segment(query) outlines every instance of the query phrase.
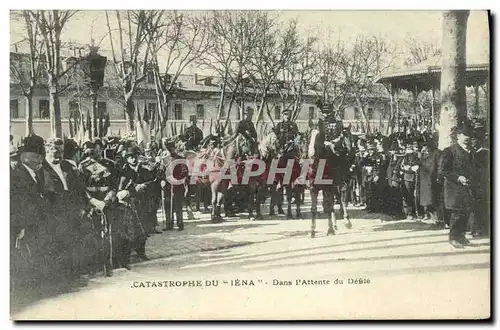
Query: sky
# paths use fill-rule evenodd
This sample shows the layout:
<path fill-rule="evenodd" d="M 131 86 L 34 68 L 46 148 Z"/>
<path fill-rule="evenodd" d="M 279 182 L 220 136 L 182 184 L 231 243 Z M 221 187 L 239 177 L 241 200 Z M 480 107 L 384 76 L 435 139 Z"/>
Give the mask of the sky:
<path fill-rule="evenodd" d="M 274 11 L 283 23 L 291 19 L 297 19 L 300 33 L 305 36 L 312 31 L 319 34 L 321 39 L 327 41 L 329 31 L 331 31 L 341 39 L 347 41 L 354 39 L 358 35 L 376 35 L 384 38 L 395 45 L 403 45 L 406 37 L 412 37 L 418 40 L 433 40 L 439 43 L 442 37 L 442 13 L 438 11 L 389 11 L 385 10 L 373 11 L 336 11 L 322 10 L 318 11 L 308 10 L 298 11 L 294 10 Z M 63 40 L 84 44 L 90 44 L 91 34 L 97 41 L 107 34 L 106 21 L 104 11 L 97 10 L 95 11 L 81 11 L 68 24 L 63 34 Z M 483 58 L 486 63 L 489 59 L 489 37 L 488 16 L 486 11 L 471 11 L 468 21 L 467 44 L 467 55 L 476 58 Z M 10 29 L 11 45 L 24 37 L 20 23 L 11 20 Z M 109 49 L 109 40 L 105 38 L 102 46 Z M 185 73 L 193 73 L 198 68 L 191 68 Z"/>

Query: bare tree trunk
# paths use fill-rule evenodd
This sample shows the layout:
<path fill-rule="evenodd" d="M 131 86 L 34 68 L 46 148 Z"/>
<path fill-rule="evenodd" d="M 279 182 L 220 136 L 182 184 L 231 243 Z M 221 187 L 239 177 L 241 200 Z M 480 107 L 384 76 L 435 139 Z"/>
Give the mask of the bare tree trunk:
<path fill-rule="evenodd" d="M 26 104 L 26 136 L 28 136 L 34 133 L 33 128 L 33 102 L 32 95 L 28 95 L 30 96 L 25 96 Z"/>
<path fill-rule="evenodd" d="M 459 122 L 467 118 L 465 84 L 466 68 L 466 41 L 467 23 L 470 11 L 466 11 L 447 11 L 443 13 L 443 30 L 442 53 L 441 86 L 441 106 L 439 136 L 439 149 L 443 149 L 451 145 L 453 141 L 452 138 L 453 129 L 457 126 Z"/>
<path fill-rule="evenodd" d="M 51 133 L 52 137 L 62 138 L 62 132 L 61 115 L 59 98 L 57 85 L 57 81 L 53 78 L 49 76 L 49 109 L 50 117 Z"/>
<path fill-rule="evenodd" d="M 97 114 L 97 95 L 95 91 L 92 91 L 91 97 L 92 99 L 92 109 L 90 113 L 91 113 L 91 123 L 90 136 L 92 140 L 95 137 L 99 136 L 98 133 Z"/>
<path fill-rule="evenodd" d="M 135 111 L 135 106 L 133 100 L 131 97 L 126 100 L 126 110 L 125 112 L 128 129 L 129 132 L 133 132 L 135 129 L 134 117 Z"/>

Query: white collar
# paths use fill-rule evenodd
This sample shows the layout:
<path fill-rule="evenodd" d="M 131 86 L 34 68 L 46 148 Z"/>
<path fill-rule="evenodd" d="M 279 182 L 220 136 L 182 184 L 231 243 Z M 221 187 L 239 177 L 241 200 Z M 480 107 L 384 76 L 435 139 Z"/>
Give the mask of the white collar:
<path fill-rule="evenodd" d="M 458 141 L 457 143 L 460 147 L 461 148 L 466 152 L 469 153 L 471 152 L 469 148 L 463 147 L 465 146 L 460 143 Z"/>
<path fill-rule="evenodd" d="M 22 164 L 27 170 L 31 176 L 35 181 L 36 182 L 38 182 L 36 178 L 37 178 L 35 171 L 28 166 L 24 164 Z"/>

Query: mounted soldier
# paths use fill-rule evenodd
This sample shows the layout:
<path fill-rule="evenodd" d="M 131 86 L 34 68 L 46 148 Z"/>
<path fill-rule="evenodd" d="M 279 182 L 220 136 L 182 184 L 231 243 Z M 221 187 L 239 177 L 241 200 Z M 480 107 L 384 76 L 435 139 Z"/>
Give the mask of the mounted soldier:
<path fill-rule="evenodd" d="M 200 144 L 203 139 L 203 131 L 199 128 L 197 126 L 197 119 L 196 115 L 191 115 L 190 118 L 190 126 L 186 128 L 186 129 L 182 135 L 181 135 L 180 139 L 186 143 L 185 146 L 186 150 L 198 150 Z"/>
<path fill-rule="evenodd" d="M 254 154 L 258 153 L 258 149 L 257 134 L 254 123 L 252 121 L 253 109 L 249 107 L 244 111 L 244 118 L 238 123 L 232 138 L 236 138 L 236 148 L 240 148 L 243 147 L 243 150 L 233 150 L 229 156 L 228 155 L 229 159 L 235 159 L 237 155 L 248 154 Z M 238 141 L 238 137 L 241 135 L 245 140 L 244 142 Z"/>
<path fill-rule="evenodd" d="M 295 147 L 294 142 L 298 135 L 299 131 L 296 123 L 291 121 L 291 110 L 284 110 L 282 113 L 283 117 L 282 121 L 278 123 L 274 129 L 274 131 L 278 139 L 279 148 L 281 149 L 281 155 L 292 151 Z"/>

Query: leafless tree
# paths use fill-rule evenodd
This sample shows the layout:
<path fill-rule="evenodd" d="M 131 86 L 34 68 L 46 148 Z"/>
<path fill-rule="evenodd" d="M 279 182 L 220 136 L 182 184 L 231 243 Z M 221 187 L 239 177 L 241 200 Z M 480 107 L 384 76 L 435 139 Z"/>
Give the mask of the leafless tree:
<path fill-rule="evenodd" d="M 146 78 L 150 63 L 151 51 L 151 47 L 153 39 L 153 34 L 148 33 L 148 28 L 157 24 L 161 21 L 163 12 L 153 10 L 147 11 L 143 10 L 133 11 L 132 10 L 122 11 L 117 10 L 115 13 L 115 20 L 118 27 L 118 55 L 115 51 L 116 47 L 110 20 L 110 13 L 106 10 L 106 20 L 112 55 L 112 60 L 117 74 L 121 82 L 121 94 L 122 92 L 125 108 L 125 112 L 129 130 L 134 130 L 135 122 L 134 123 L 135 111 L 134 96 L 139 86 Z"/>
<path fill-rule="evenodd" d="M 423 62 L 431 58 L 441 55 L 441 49 L 439 43 L 435 40 L 423 40 L 412 37 L 408 37 L 405 41 L 404 52 L 404 58 L 405 56 L 404 65 L 407 67 L 409 67 Z"/>
<path fill-rule="evenodd" d="M 283 109 L 292 111 L 291 119 L 296 120 L 299 114 L 302 105 L 304 92 L 307 90 L 306 82 L 311 81 L 313 75 L 314 59 L 313 55 L 314 47 L 317 42 L 317 37 L 310 35 L 303 39 L 299 37 L 296 27 L 292 33 L 294 40 L 293 44 L 297 47 L 292 51 L 292 55 L 280 73 L 280 80 L 276 85 L 278 94 L 282 103 Z"/>
<path fill-rule="evenodd" d="M 173 11 L 163 13 L 162 18 L 158 23 L 147 26 L 147 30 L 153 37 L 151 44 L 152 56 L 152 68 L 154 76 L 155 86 L 158 102 L 158 112 L 154 114 L 155 122 L 158 126 L 157 130 L 162 134 L 167 122 L 168 116 L 168 107 L 172 92 L 176 89 L 177 83 L 179 78 L 186 68 L 208 50 L 210 44 L 209 40 L 208 19 L 204 15 L 188 14 Z"/>
<path fill-rule="evenodd" d="M 222 117 L 223 113 L 227 114 L 226 121 L 222 130 L 225 130 L 229 121 L 232 107 L 235 102 L 238 102 L 239 110 L 238 117 L 240 117 L 245 105 L 245 99 L 246 83 L 249 79 L 248 66 L 249 68 L 251 58 L 259 38 L 260 23 L 265 20 L 267 13 L 256 11 L 213 11 L 210 18 L 210 47 L 205 54 L 200 60 L 200 65 L 212 71 L 222 78 L 220 87 L 221 91 L 220 100 L 216 125 L 218 125 Z M 225 100 L 229 92 L 231 97 L 226 112 L 225 110 Z"/>
<path fill-rule="evenodd" d="M 350 86 L 346 83 L 345 68 L 348 64 L 347 51 L 345 44 L 338 38 L 336 39 L 330 34 L 327 39 L 316 52 L 312 77 L 311 84 L 323 107 L 326 107 L 335 113 L 343 110 L 346 105 L 346 98 L 348 94 Z"/>
<path fill-rule="evenodd" d="M 11 76 L 19 87 L 26 101 L 26 135 L 33 134 L 33 95 L 35 90 L 38 86 L 39 82 L 42 77 L 43 66 L 41 64 L 41 55 L 40 51 L 43 41 L 40 36 L 37 17 L 33 17 L 28 10 L 11 12 L 14 19 L 22 21 L 26 34 L 26 39 L 22 41 L 27 44 L 29 49 L 26 57 L 24 54 L 17 54 L 11 55 L 10 64 L 10 70 Z M 39 15 L 38 12 L 33 15 Z"/>
<path fill-rule="evenodd" d="M 77 12 L 73 10 L 42 10 L 40 11 L 30 11 L 31 18 L 35 20 L 42 39 L 43 64 L 47 75 L 47 82 L 49 93 L 49 109 L 51 125 L 51 132 L 52 136 L 62 138 L 61 110 L 60 105 L 59 96 L 70 86 L 71 82 L 67 80 L 65 84 L 61 84 L 62 80 L 71 68 L 63 69 L 61 51 L 62 42 L 61 41 L 61 35 L 64 28 L 68 22 Z"/>
<path fill-rule="evenodd" d="M 272 122 L 268 104 L 270 93 L 276 92 L 276 86 L 278 78 L 294 55 L 298 47 L 298 41 L 296 37 L 296 21 L 290 21 L 284 29 L 280 29 L 275 18 L 268 16 L 263 16 L 260 22 L 259 26 L 261 30 L 254 48 L 247 71 L 253 88 L 255 90 L 254 103 L 257 110 L 257 122 L 263 118 L 263 113 L 265 108 L 269 118 Z"/>
<path fill-rule="evenodd" d="M 367 115 L 367 107 L 369 104 L 374 105 L 382 101 L 388 94 L 384 86 L 378 84 L 374 84 L 373 78 L 379 75 L 386 70 L 389 69 L 394 58 L 394 50 L 388 43 L 379 37 L 373 36 L 372 37 L 358 36 L 352 47 L 348 53 L 348 65 L 344 66 L 346 81 L 349 86 L 349 95 L 355 100 L 356 104 L 359 109 L 367 131 L 370 132 L 369 119 Z"/>

